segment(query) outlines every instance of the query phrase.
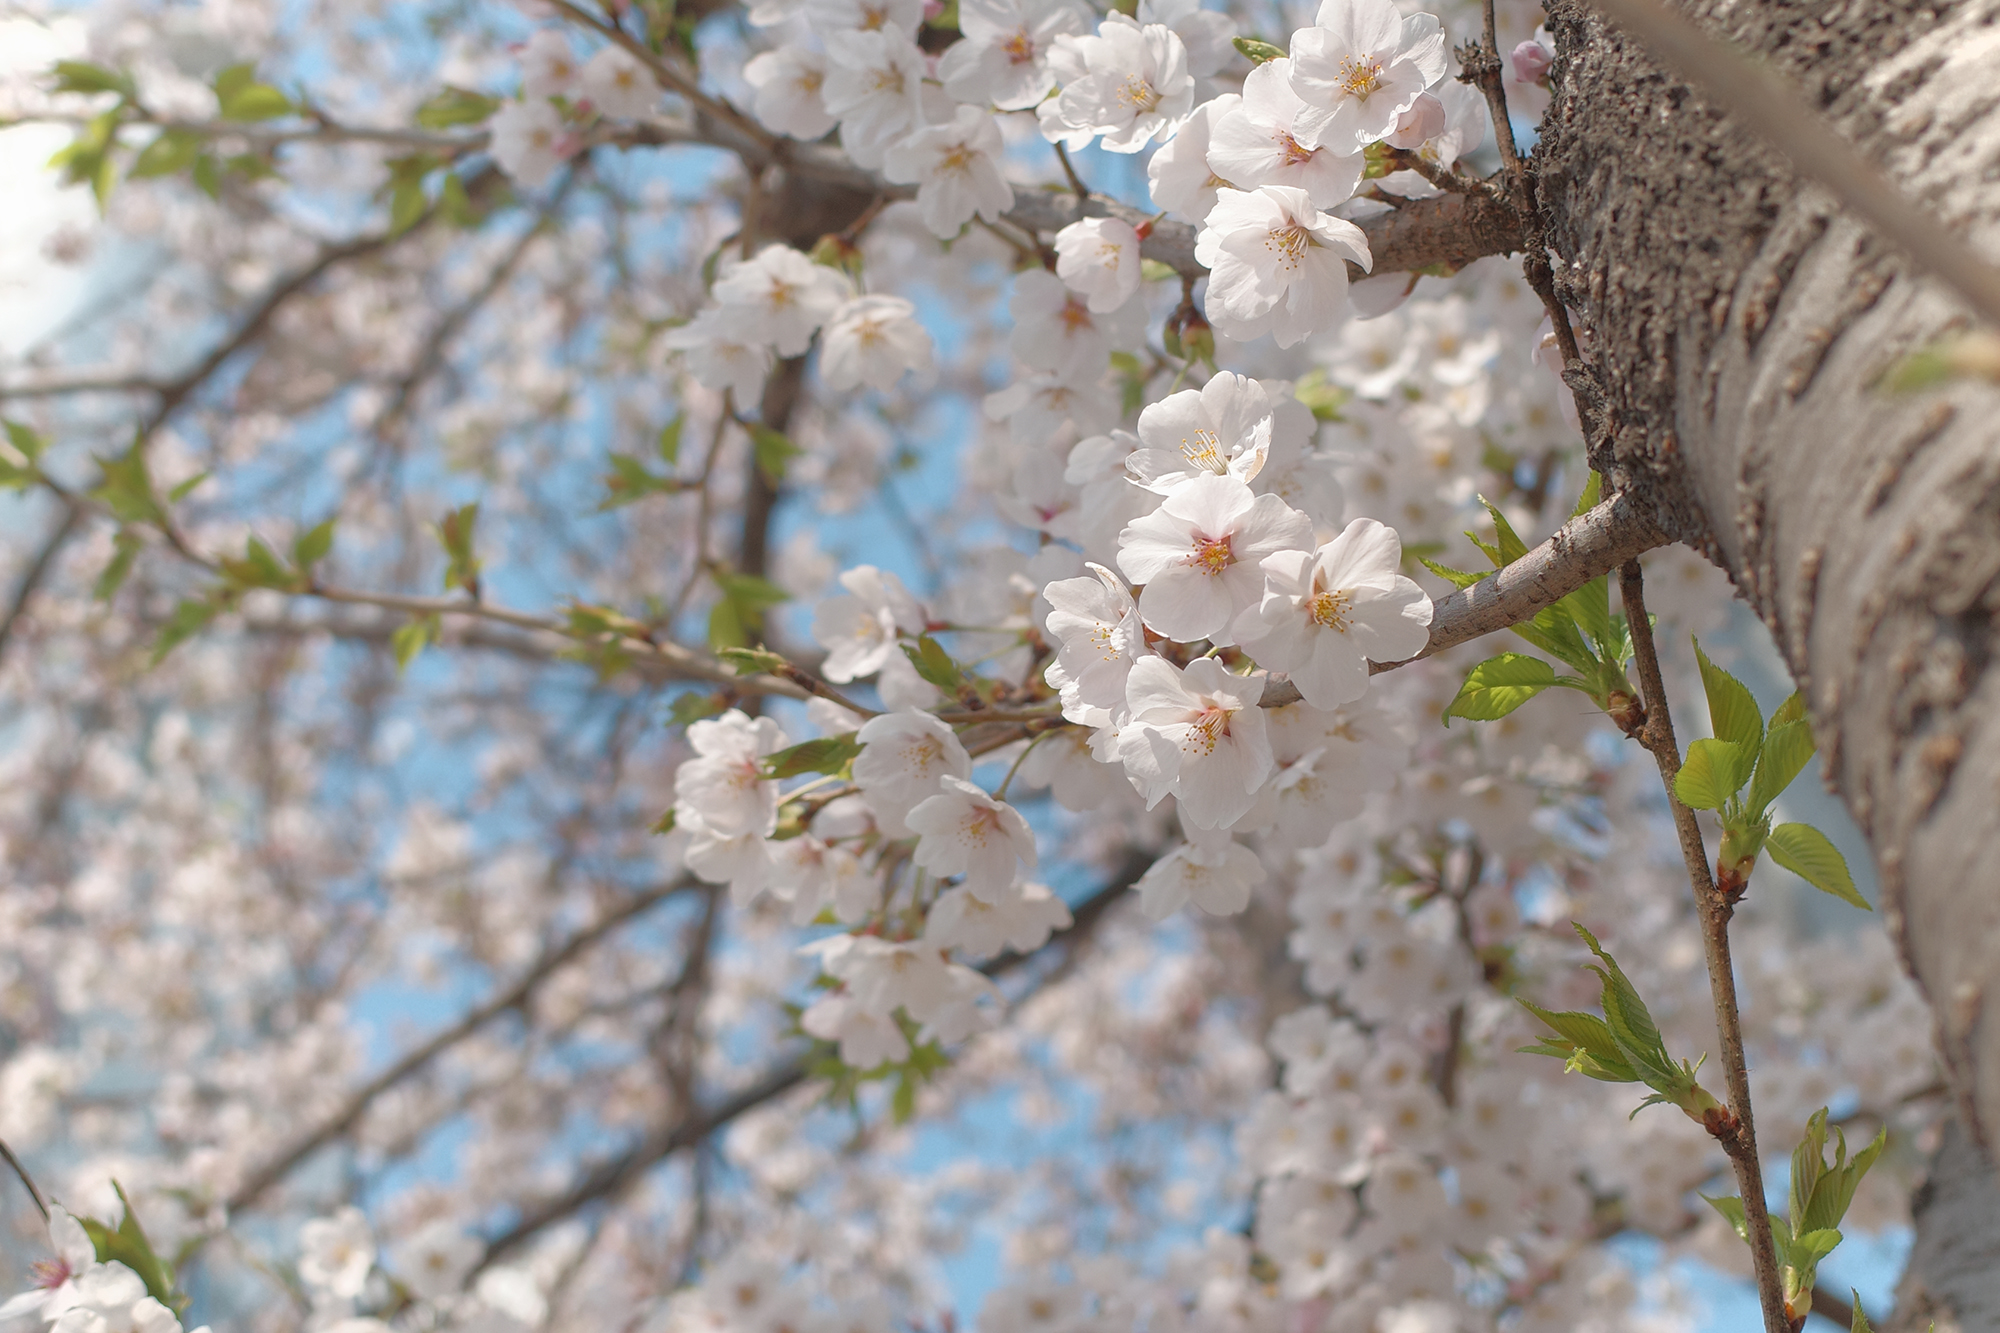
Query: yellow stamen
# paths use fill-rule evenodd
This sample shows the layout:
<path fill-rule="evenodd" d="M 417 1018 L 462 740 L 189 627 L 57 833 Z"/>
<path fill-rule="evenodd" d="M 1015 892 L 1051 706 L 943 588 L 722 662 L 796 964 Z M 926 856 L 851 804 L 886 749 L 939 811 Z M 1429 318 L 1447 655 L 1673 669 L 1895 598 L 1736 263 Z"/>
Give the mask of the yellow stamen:
<path fill-rule="evenodd" d="M 1215 432 L 1198 429 L 1193 440 L 1183 439 L 1181 443 L 1181 452 L 1189 463 L 1206 471 L 1220 475 L 1227 473 L 1227 461 L 1223 456 L 1219 446 L 1219 438 Z"/>
<path fill-rule="evenodd" d="M 1365 98 L 1382 84 L 1383 67 L 1380 62 L 1371 58 L 1358 60 L 1348 56 L 1341 61 L 1337 71 L 1337 80 L 1342 91 L 1350 96 Z"/>
<path fill-rule="evenodd" d="M 1218 576 L 1233 564 L 1235 559 L 1228 537 L 1212 538 L 1196 536 L 1193 552 L 1188 558 L 1189 565 L 1211 576 Z"/>
<path fill-rule="evenodd" d="M 1162 95 L 1145 79 L 1138 75 L 1128 75 L 1119 88 L 1116 95 L 1121 103 L 1132 108 L 1137 114 L 1151 113 L 1158 105 Z"/>
<path fill-rule="evenodd" d="M 1310 599 L 1312 619 L 1320 626 L 1344 633 L 1348 625 L 1348 612 L 1353 600 L 1352 592 L 1345 590 L 1319 592 Z"/>

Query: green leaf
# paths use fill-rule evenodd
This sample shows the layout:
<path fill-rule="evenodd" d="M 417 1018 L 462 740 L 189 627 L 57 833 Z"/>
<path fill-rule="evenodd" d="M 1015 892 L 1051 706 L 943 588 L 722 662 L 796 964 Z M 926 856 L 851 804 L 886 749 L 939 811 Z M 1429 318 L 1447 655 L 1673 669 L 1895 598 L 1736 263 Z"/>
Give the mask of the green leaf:
<path fill-rule="evenodd" d="M 1599 665 L 1596 655 L 1578 631 L 1569 607 L 1560 601 L 1541 610 L 1525 625 L 1510 626 L 1512 632 L 1587 676 L 1592 675 Z"/>
<path fill-rule="evenodd" d="M 1753 755 L 1763 736 L 1762 714 L 1749 690 L 1730 674 L 1712 663 L 1696 639 L 1694 644 L 1708 701 L 1713 734 L 1719 740 L 1750 745 Z"/>
<path fill-rule="evenodd" d="M 201 135 L 189 130 L 169 129 L 162 132 L 138 155 L 128 173 L 133 179 L 141 179 L 173 175 L 190 168 L 203 150 L 206 142 Z"/>
<path fill-rule="evenodd" d="M 439 130 L 484 122 L 498 109 L 501 100 L 474 91 L 446 84 L 443 89 L 429 99 L 418 109 L 415 119 L 420 128 Z"/>
<path fill-rule="evenodd" d="M 1606 1021 L 1621 1053 L 1646 1084 L 1663 1093 L 1677 1096 L 1683 1083 L 1682 1072 L 1666 1052 L 1662 1038 L 1645 1003 L 1616 961 L 1587 928 L 1573 921 L 1572 926 L 1604 966 L 1595 970 L 1603 983 L 1600 998 Z"/>
<path fill-rule="evenodd" d="M 2 423 L 8 442 L 29 463 L 35 463 L 47 447 L 46 439 L 30 427 L 8 419 Z"/>
<path fill-rule="evenodd" d="M 1594 470 L 1588 474 L 1588 479 L 1578 500 L 1572 511 L 1571 518 L 1579 517 L 1600 503 L 1602 491 L 1602 475 Z"/>
<path fill-rule="evenodd" d="M 1791 1251 L 1795 1258 L 1791 1266 L 1804 1269 L 1817 1263 L 1833 1251 L 1843 1241 L 1842 1233 L 1836 1229 L 1818 1229 L 1794 1237 Z"/>
<path fill-rule="evenodd" d="M 143 544 L 139 538 L 128 530 L 122 528 L 114 535 L 114 553 L 92 589 L 95 600 L 108 601 L 114 597 L 128 577 L 136 556 Z"/>
<path fill-rule="evenodd" d="M 144 455 L 135 448 L 114 459 L 96 458 L 104 473 L 100 483 L 88 493 L 104 503 L 121 522 L 157 524 L 164 517 L 155 495 Z"/>
<path fill-rule="evenodd" d="M 398 628 L 391 637 L 391 645 L 399 671 L 407 670 L 410 663 L 430 644 L 436 642 L 441 628 L 441 618 L 436 612 L 414 618 Z"/>
<path fill-rule="evenodd" d="M 227 583 L 232 589 L 265 588 L 281 590 L 298 590 L 303 581 L 301 576 L 286 566 L 261 539 L 254 536 L 247 539 L 245 554 L 242 558 L 222 557 L 218 562 Z"/>
<path fill-rule="evenodd" d="M 1455 569 L 1419 555 L 1419 562 L 1431 572 L 1451 583 L 1457 588 L 1462 589 L 1489 577 L 1490 573 L 1475 573 Z"/>
<path fill-rule="evenodd" d="M 1244 36 L 1238 36 L 1233 39 L 1234 48 L 1254 65 L 1261 65 L 1276 59 L 1282 58 L 1286 55 L 1285 49 L 1266 41 Z"/>
<path fill-rule="evenodd" d="M 813 739 L 776 752 L 764 758 L 762 764 L 765 775 L 773 779 L 791 778 L 807 773 L 838 774 L 862 751 L 852 732 L 836 736 Z"/>
<path fill-rule="evenodd" d="M 717 655 L 725 663 L 739 676 L 780 673 L 788 664 L 783 655 L 761 648 L 728 647 L 720 650 Z"/>
<path fill-rule="evenodd" d="M 244 63 L 228 67 L 217 75 L 213 85 L 221 118 L 233 121 L 261 121 L 289 114 L 295 109 L 290 99 L 274 87 L 256 81 L 253 64 Z"/>
<path fill-rule="evenodd" d="M 1536 1047 L 1521 1048 L 1523 1052 L 1548 1055 L 1564 1059 L 1571 1070 L 1601 1081 L 1622 1083 L 1639 1081 L 1639 1076 L 1624 1058 L 1610 1029 L 1603 1019 L 1577 1011 L 1560 1012 L 1548 1011 L 1522 998 L 1519 1002 L 1554 1031 L 1555 1038 L 1546 1038 Z"/>
<path fill-rule="evenodd" d="M 204 470 L 175 485 L 168 493 L 169 503 L 177 503 L 185 498 L 210 477 L 210 473 Z"/>
<path fill-rule="evenodd" d="M 624 506 L 650 495 L 678 493 L 682 488 L 678 479 L 660 476 L 649 471 L 640 460 L 629 455 L 613 454 L 609 458 L 613 470 L 603 476 L 607 495 L 598 507 L 600 512 Z"/>
<path fill-rule="evenodd" d="M 1517 560 L 1527 553 L 1527 547 L 1498 507 L 1481 495 L 1479 500 L 1494 521 L 1497 535 L 1499 562 L 1503 566 Z"/>
<path fill-rule="evenodd" d="M 219 198 L 221 186 L 221 173 L 219 163 L 213 155 L 204 154 L 195 161 L 191 173 L 191 177 L 196 185 L 213 200 Z"/>
<path fill-rule="evenodd" d="M 1443 713 L 1446 724 L 1453 715 L 1473 720 L 1494 720 L 1506 716 L 1547 688 L 1558 683 L 1554 669 L 1544 661 L 1523 654 L 1505 653 L 1477 664 Z"/>
<path fill-rule="evenodd" d="M 1729 1223 L 1739 1238 L 1748 1243 L 1748 1228 L 1746 1215 L 1741 1197 L 1729 1196 L 1719 1198 L 1701 1195 L 1704 1200 Z"/>
<path fill-rule="evenodd" d="M 334 538 L 335 520 L 329 519 L 315 526 L 299 536 L 293 544 L 293 561 L 300 570 L 309 570 L 330 552 Z"/>
<path fill-rule="evenodd" d="M 63 60 L 53 66 L 53 91 L 60 93 L 76 93 L 85 94 L 114 93 L 128 99 L 135 94 L 135 87 L 130 75 L 84 61 Z"/>
<path fill-rule="evenodd" d="M 1815 742 L 1809 721 L 1802 719 L 1780 723 L 1775 721 L 1764 736 L 1748 799 L 1748 811 L 1754 817 L 1761 817 L 1770 804 L 1793 782 L 1815 753 Z"/>
<path fill-rule="evenodd" d="M 1755 747 L 1703 738 L 1690 744 L 1686 761 L 1674 780 L 1675 793 L 1684 804 L 1693 809 L 1720 810 L 1748 778 L 1756 757 Z"/>
<path fill-rule="evenodd" d="M 446 590 L 456 587 L 463 589 L 476 599 L 479 594 L 479 576 L 481 564 L 473 550 L 479 504 L 474 502 L 447 513 L 437 528 L 437 534 L 449 561 L 442 583 Z"/>
<path fill-rule="evenodd" d="M 783 433 L 764 425 L 752 423 L 749 427 L 757 466 L 774 488 L 782 483 L 788 461 L 803 451 Z"/>
<path fill-rule="evenodd" d="M 77 1218 L 91 1240 L 98 1262 L 121 1262 L 141 1279 L 148 1295 L 172 1309 L 184 1309 L 186 1302 L 175 1297 L 173 1269 L 157 1255 L 143 1230 L 121 1185 L 114 1180 L 113 1184 L 123 1209 L 123 1215 L 117 1229 L 113 1230 L 90 1218 Z"/>
<path fill-rule="evenodd" d="M 437 201 L 438 214 L 451 226 L 463 228 L 475 227 L 480 217 L 465 188 L 463 180 L 457 172 L 447 172 L 442 180 Z"/>
<path fill-rule="evenodd" d="M 1568 609 L 1574 624 L 1599 647 L 1605 660 L 1614 660 L 1620 639 L 1609 610 L 1607 578 L 1599 577 L 1561 599 L 1558 604 Z"/>
<path fill-rule="evenodd" d="M 935 639 L 928 634 L 922 634 L 915 645 L 902 644 L 902 650 L 912 663 L 921 678 L 949 694 L 955 694 L 964 682 L 964 673 L 959 666 Z"/>
<path fill-rule="evenodd" d="M 392 235 L 400 235 L 420 221 L 429 204 L 421 179 L 406 177 L 395 181 L 391 190 L 389 228 Z"/>
<path fill-rule="evenodd" d="M 212 621 L 221 608 L 211 599 L 182 599 L 167 620 L 153 646 L 150 665 L 157 666 L 180 644 L 201 631 Z"/>
<path fill-rule="evenodd" d="M 1178 270 L 1165 262 L 1149 258 L 1141 258 L 1141 281 L 1150 282 L 1163 281 L 1178 277 Z"/>
<path fill-rule="evenodd" d="M 1850 1288 L 1853 1312 L 1850 1333 L 1875 1333 L 1866 1315 L 1857 1290 Z"/>
<path fill-rule="evenodd" d="M 1886 1127 L 1849 1161 L 1843 1134 L 1836 1128 L 1837 1150 L 1835 1162 L 1829 1166 L 1823 1161 L 1826 1109 L 1822 1107 L 1809 1121 L 1807 1137 L 1793 1155 L 1795 1179 L 1802 1165 L 1811 1181 L 1810 1189 L 1792 1188 L 1791 1212 L 1801 1231 L 1816 1231 L 1839 1227 L 1861 1181 L 1886 1147 Z"/>
<path fill-rule="evenodd" d="M 669 725 L 684 727 L 696 721 L 717 715 L 726 709 L 726 700 L 719 694 L 690 690 L 677 695 L 673 700 L 669 712 Z"/>
<path fill-rule="evenodd" d="M 1344 420 L 1340 410 L 1351 397 L 1351 391 L 1328 380 L 1324 370 L 1315 368 L 1294 384 L 1293 395 L 1311 411 L 1316 419 L 1323 422 Z"/>
<path fill-rule="evenodd" d="M 1773 727 L 1807 719 L 1808 715 L 1807 703 L 1802 692 L 1796 691 L 1788 697 L 1772 715 L 1769 725 Z"/>
<path fill-rule="evenodd" d="M 662 428 L 657 441 L 657 450 L 661 458 L 669 468 L 676 467 L 685 420 L 684 414 L 678 414 Z"/>
<path fill-rule="evenodd" d="M 1798 875 L 1817 888 L 1864 910 L 1872 910 L 1865 898 L 1855 888 L 1844 857 L 1825 835 L 1814 827 L 1800 823 L 1788 823 L 1773 827 L 1766 842 L 1766 849 L 1777 864 Z"/>
<path fill-rule="evenodd" d="M 912 1073 L 905 1071 L 898 1075 L 897 1082 L 892 1099 L 892 1114 L 894 1122 L 899 1125 L 906 1123 L 914 1115 L 918 1080 Z"/>

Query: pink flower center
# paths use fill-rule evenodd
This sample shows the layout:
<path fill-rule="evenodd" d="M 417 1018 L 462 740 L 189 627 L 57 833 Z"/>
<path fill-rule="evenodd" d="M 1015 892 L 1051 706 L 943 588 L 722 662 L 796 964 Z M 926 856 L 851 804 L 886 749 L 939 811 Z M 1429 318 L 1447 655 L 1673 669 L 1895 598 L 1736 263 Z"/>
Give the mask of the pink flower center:
<path fill-rule="evenodd" d="M 1196 534 L 1192 553 L 1188 558 L 1188 564 L 1211 576 L 1218 576 L 1233 564 L 1235 559 L 1228 536 L 1213 538 Z"/>
<path fill-rule="evenodd" d="M 1341 91 L 1350 96 L 1365 98 L 1382 84 L 1383 68 L 1379 60 L 1372 58 L 1362 58 L 1346 57 L 1339 64 L 1336 77 Z"/>
<path fill-rule="evenodd" d="M 59 1258 L 52 1260 L 38 1260 L 31 1267 L 33 1286 L 44 1289 L 58 1288 L 74 1276 L 67 1260 Z"/>
<path fill-rule="evenodd" d="M 1183 746 L 1184 752 L 1205 757 L 1213 754 L 1220 739 L 1230 735 L 1230 722 L 1231 712 L 1209 704 L 1192 722 L 1188 736 Z"/>
<path fill-rule="evenodd" d="M 1017 65 L 1031 63 L 1035 54 L 1032 40 L 1025 26 L 1012 34 L 1001 47 L 1011 64 Z"/>
<path fill-rule="evenodd" d="M 1081 328 L 1093 327 L 1094 322 L 1085 304 L 1072 298 L 1067 300 L 1059 316 L 1067 334 L 1073 334 Z"/>
<path fill-rule="evenodd" d="M 1277 131 L 1275 138 L 1281 157 L 1280 165 L 1288 167 L 1301 165 L 1310 161 L 1316 150 L 1305 148 L 1287 131 Z"/>

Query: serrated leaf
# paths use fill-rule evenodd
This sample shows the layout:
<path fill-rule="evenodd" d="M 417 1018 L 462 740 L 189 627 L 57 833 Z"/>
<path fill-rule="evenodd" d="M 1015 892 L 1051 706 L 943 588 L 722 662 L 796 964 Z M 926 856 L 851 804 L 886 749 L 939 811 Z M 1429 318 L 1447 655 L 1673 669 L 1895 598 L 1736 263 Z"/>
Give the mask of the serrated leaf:
<path fill-rule="evenodd" d="M 398 628 L 391 636 L 391 645 L 399 671 L 407 670 L 410 663 L 430 644 L 437 640 L 441 627 L 441 618 L 434 613 L 414 618 Z"/>
<path fill-rule="evenodd" d="M 1506 716 L 1541 692 L 1557 683 L 1555 670 L 1542 660 L 1521 654 L 1505 653 L 1476 664 L 1444 712 L 1446 725 L 1454 715 L 1473 720 L 1494 720 Z"/>
<path fill-rule="evenodd" d="M 1748 1225 L 1742 1199 L 1736 1196 L 1712 1197 L 1704 1194 L 1699 1196 L 1729 1223 L 1739 1238 L 1748 1243 Z"/>
<path fill-rule="evenodd" d="M 420 127 L 434 131 L 483 122 L 492 116 L 500 104 L 500 100 L 472 90 L 448 85 L 425 102 L 416 112 L 415 121 Z"/>
<path fill-rule="evenodd" d="M 1429 571 L 1451 583 L 1457 588 L 1462 589 L 1490 577 L 1490 572 L 1477 573 L 1455 569 L 1423 556 L 1418 556 L 1419 562 Z"/>
<path fill-rule="evenodd" d="M 1791 1253 L 1795 1258 L 1791 1266 L 1804 1269 L 1817 1263 L 1833 1251 L 1843 1241 L 1842 1233 L 1836 1229 L 1826 1228 L 1800 1234 L 1793 1239 Z"/>
<path fill-rule="evenodd" d="M 1756 747 L 1762 740 L 1763 724 L 1761 712 L 1749 690 L 1731 674 L 1712 663 L 1696 638 L 1694 645 L 1709 706 L 1713 735 L 1720 740 Z"/>
<path fill-rule="evenodd" d="M 1595 968 L 1602 982 L 1600 1003 L 1605 1012 L 1605 1021 L 1626 1060 L 1648 1085 L 1661 1092 L 1676 1094 L 1685 1079 L 1666 1051 L 1662 1037 L 1644 1002 L 1615 959 L 1585 926 L 1572 922 L 1573 928 L 1604 966 Z"/>
<path fill-rule="evenodd" d="M 162 132 L 138 154 L 128 174 L 135 180 L 173 175 L 191 167 L 204 148 L 205 141 L 201 135 L 189 130 L 169 129 Z"/>
<path fill-rule="evenodd" d="M 224 68 L 216 77 L 213 85 L 221 118 L 234 121 L 259 121 L 289 114 L 294 110 L 293 102 L 275 87 L 256 81 L 253 64 L 243 63 Z"/>
<path fill-rule="evenodd" d="M 1509 564 L 1525 555 L 1528 549 L 1499 508 L 1481 495 L 1479 501 L 1489 514 L 1495 525 L 1497 536 L 1497 545 L 1501 565 Z"/>
<path fill-rule="evenodd" d="M 150 660 L 150 665 L 157 666 L 180 644 L 201 631 L 213 620 L 219 609 L 217 604 L 207 599 L 181 599 L 154 642 Z"/>
<path fill-rule="evenodd" d="M 926 634 L 920 636 L 916 644 L 901 644 L 902 650 L 909 659 L 921 678 L 948 694 L 954 694 L 964 682 L 964 673 L 960 667 L 934 638 Z"/>
<path fill-rule="evenodd" d="M 657 452 L 669 468 L 676 467 L 685 421 L 684 414 L 678 414 L 663 427 L 657 439 Z"/>
<path fill-rule="evenodd" d="M 1579 517 L 1600 503 L 1602 492 L 1602 475 L 1594 470 L 1589 472 L 1587 481 L 1579 498 L 1572 511 L 1571 518 Z"/>
<path fill-rule="evenodd" d="M 1513 632 L 1587 676 L 1594 673 L 1598 665 L 1598 658 L 1577 628 L 1569 607 L 1558 602 L 1540 610 L 1528 624 L 1511 626 Z"/>
<path fill-rule="evenodd" d="M 1808 709 L 1807 702 L 1802 692 L 1796 691 L 1782 703 L 1769 720 L 1768 726 L 1773 727 L 1808 719 Z"/>
<path fill-rule="evenodd" d="M 1622 1083 L 1639 1081 L 1639 1076 L 1620 1052 L 1614 1036 L 1603 1019 L 1581 1012 L 1556 1012 L 1545 1010 L 1524 999 L 1521 1003 L 1557 1034 L 1534 1047 L 1520 1048 L 1523 1052 L 1548 1055 L 1563 1059 L 1569 1069 L 1600 1081 Z"/>
<path fill-rule="evenodd" d="M 1852 1317 L 1850 1333 L 1875 1333 L 1866 1315 L 1857 1290 L 1850 1288 L 1852 1303 Z"/>
<path fill-rule="evenodd" d="M 300 535 L 293 544 L 293 559 L 296 566 L 302 570 L 308 570 L 327 556 L 331 549 L 335 530 L 335 520 L 328 519 Z"/>
<path fill-rule="evenodd" d="M 1810 723 L 1802 719 L 1771 725 L 1763 740 L 1748 798 L 1748 810 L 1752 817 L 1761 817 L 1770 804 L 1793 782 L 1814 754 L 1815 745 Z"/>
<path fill-rule="evenodd" d="M 1286 52 L 1283 48 L 1266 41 L 1246 36 L 1236 36 L 1232 42 L 1234 48 L 1254 65 L 1261 65 L 1285 56 Z"/>
<path fill-rule="evenodd" d="M 429 202 L 420 179 L 405 178 L 395 182 L 390 196 L 389 230 L 392 235 L 401 235 L 422 219 Z"/>
<path fill-rule="evenodd" d="M 802 452 L 785 434 L 762 424 L 752 424 L 749 428 L 752 439 L 756 465 L 774 488 L 782 483 L 788 461 Z"/>
<path fill-rule="evenodd" d="M 1749 777 L 1756 753 L 1753 747 L 1712 739 L 1701 739 L 1691 744 L 1684 764 L 1674 780 L 1675 793 L 1682 803 L 1693 809 L 1720 810 Z"/>
<path fill-rule="evenodd" d="M 1566 608 L 1578 629 L 1599 647 L 1605 660 L 1614 660 L 1618 639 L 1609 608 L 1607 578 L 1599 576 L 1561 599 L 1558 604 Z"/>
<path fill-rule="evenodd" d="M 1773 827 L 1764 847 L 1777 864 L 1799 876 L 1815 887 L 1864 910 L 1873 909 L 1855 887 L 1843 855 L 1821 831 L 1804 823 L 1788 823 Z"/>
<path fill-rule="evenodd" d="M 838 774 L 862 751 L 852 732 L 840 735 L 809 740 L 766 756 L 761 763 L 766 777 L 774 779 L 786 779 L 807 773 Z"/>
<path fill-rule="evenodd" d="M 134 534 L 122 528 L 114 535 L 114 553 L 94 585 L 93 596 L 97 601 L 109 601 L 114 597 L 128 577 L 136 556 L 143 544 Z"/>

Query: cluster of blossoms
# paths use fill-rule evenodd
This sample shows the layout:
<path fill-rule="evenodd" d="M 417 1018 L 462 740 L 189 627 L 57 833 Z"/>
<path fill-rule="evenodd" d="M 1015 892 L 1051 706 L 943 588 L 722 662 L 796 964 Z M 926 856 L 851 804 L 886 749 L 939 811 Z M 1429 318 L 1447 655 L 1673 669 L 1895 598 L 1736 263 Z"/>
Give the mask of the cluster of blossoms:
<path fill-rule="evenodd" d="M 1690 1197 L 1722 1178 L 1714 1143 L 1666 1114 L 1626 1121 L 1631 1098 L 1511 1052 L 1533 1035 L 1513 997 L 1582 1004 L 1571 917 L 1606 928 L 1679 1049 L 1713 1046 L 1704 972 L 1650 776 L 1605 723 L 1545 701 L 1501 724 L 1437 727 L 1466 654 L 1377 673 L 1424 650 L 1433 607 L 1415 553 L 1451 558 L 1486 494 L 1530 541 L 1556 526 L 1582 482 L 1577 434 L 1531 292 L 1496 258 L 1446 278 L 1374 276 L 1361 224 L 1479 147 L 1486 110 L 1448 71 L 1442 22 L 1377 0 L 1328 0 L 1281 56 L 1246 68 L 1225 15 L 1176 0 L 1102 17 L 1066 0 L 958 0 L 954 40 L 916 0 L 758 0 L 756 54 L 704 47 L 705 72 L 776 134 L 838 140 L 848 162 L 914 192 L 824 248 L 740 235 L 749 207 L 667 200 L 693 258 L 663 272 L 587 225 L 494 264 L 530 289 L 466 358 L 472 392 L 430 419 L 451 468 L 493 479 L 487 512 L 514 515 L 519 569 L 572 441 L 543 433 L 598 387 L 553 345 L 601 317 L 605 348 L 634 352 L 607 419 L 685 417 L 679 470 L 590 598 L 681 611 L 737 535 L 728 486 L 773 369 L 810 355 L 823 388 L 880 397 L 795 410 L 787 500 L 819 521 L 770 554 L 773 586 L 815 606 L 809 626 L 773 610 L 765 629 L 825 689 L 800 702 L 672 681 L 674 704 L 716 702 L 651 752 L 625 681 L 570 695 L 410 673 L 415 706 L 380 723 L 380 678 L 348 680 L 353 730 L 269 705 L 271 666 L 244 648 L 191 644 L 136 686 L 87 589 L 114 549 L 105 535 L 57 632 L 94 670 L 4 661 L 53 715 L 117 718 L 131 749 L 38 723 L 6 762 L 0 913 L 21 955 L 0 968 L 0 1133 L 80 1202 L 118 1173 L 157 1239 L 246 1290 L 286 1292 L 241 1327 L 365 1333 L 565 1327 L 882 1333 L 935 1318 L 939 1257 L 1002 1217 L 1010 1271 L 976 1316 L 981 1333 L 1684 1330 L 1600 1242 L 1628 1229 L 1728 1267 L 1740 1248 Z M 1791 923 L 1749 903 L 1738 927 L 1761 1124 L 1789 1126 L 1828 1101 L 1917 1139 L 1934 1107 L 1926 1012 L 1879 935 L 1797 947 Z M 1195 231 L 1218 367 L 1148 337 L 1196 296 L 1145 262 L 1146 229 L 1113 216 L 1077 220 L 1019 271 L 1005 215 L 1053 145 L 1144 154 L 1154 206 Z M 370 290 L 337 289 L 211 419 L 213 460 L 168 440 L 160 477 L 279 458 L 276 426 L 334 362 L 382 383 L 424 330 Z M 649 64 L 615 44 L 586 59 L 554 29 L 493 64 L 522 90 L 490 122 L 493 158 L 529 188 L 661 102 Z M 938 377 L 970 423 L 959 488 L 919 518 L 935 569 L 841 541 L 840 524 L 893 479 L 890 451 L 934 426 L 894 395 Z M 177 1317 L 58 1213 L 48 1280 L 0 1309 L 0 1332 L 176 1330 Z M 416 976 L 534 979 L 361 1112 L 347 1102 L 378 1066 L 360 1032 Z M 812 1106 L 829 1066 L 838 1090 L 895 1078 L 927 1121 L 1055 1128 L 1086 1151 L 942 1167 L 887 1120 L 849 1136 Z M 1649 556 L 1649 589 L 1668 649 L 1727 596 L 1705 564 Z M 251 597 L 243 622 L 335 675 L 342 633 L 378 645 L 380 623 L 293 626 Z M 49 853 L 42 773 L 69 773 L 98 824 Z M 434 518 L 387 485 L 342 522 L 383 543 Z M 259 1195 L 243 1183 L 317 1124 L 339 1126 L 290 1185 Z M 582 1200 L 493 1264 L 485 1242 L 546 1198 Z M 185 226 L 218 268 L 277 266 L 289 235 L 243 264 L 216 227 Z M 812 1096 L 763 1101 L 690 1145 L 679 1127 L 805 1080 Z M 396 774 L 341 809 L 352 776 L 323 757 L 353 751 Z M 593 930 L 643 901 L 668 919 L 623 941 Z M 1892 1223 L 1903 1204 L 1872 1177 L 1855 1224 Z M 1131 913 L 1075 896 L 1084 873 L 1130 890 Z M 1517 91 L 1547 78 L 1547 45 L 1514 50 Z M 553 568 L 602 536 L 565 532 L 534 551 Z M 187 526 L 193 541 L 242 540 L 227 511 Z M 500 735 L 461 745 L 459 718 L 482 709 Z M 961 326 L 934 341 L 918 315 L 936 308 Z M 668 807 L 671 836 L 639 836 Z"/>

